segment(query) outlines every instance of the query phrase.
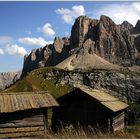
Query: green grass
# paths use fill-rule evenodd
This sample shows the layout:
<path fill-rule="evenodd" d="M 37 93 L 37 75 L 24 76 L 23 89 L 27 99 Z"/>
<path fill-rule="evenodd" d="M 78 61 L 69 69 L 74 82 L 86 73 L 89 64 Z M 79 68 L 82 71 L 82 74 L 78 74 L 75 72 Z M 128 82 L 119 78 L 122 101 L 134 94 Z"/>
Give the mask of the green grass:
<path fill-rule="evenodd" d="M 71 88 L 70 87 L 66 85 L 62 85 L 58 83 L 57 82 L 57 78 L 52 76 L 48 79 L 44 77 L 45 73 L 55 70 L 57 69 L 53 68 L 49 67 L 50 68 L 46 68 L 38 69 L 33 71 L 23 78 L 10 87 L 3 91 L 1 92 L 18 92 L 35 91 L 47 91 L 51 94 L 56 98 L 61 96 L 65 94 L 71 90 Z"/>
<path fill-rule="evenodd" d="M 28 81 L 26 77 L 24 78 L 21 80 L 20 80 L 15 84 L 7 89 L 1 92 L 19 92 L 24 91 L 22 92 L 27 91 L 33 91 L 33 89 L 29 82 Z"/>

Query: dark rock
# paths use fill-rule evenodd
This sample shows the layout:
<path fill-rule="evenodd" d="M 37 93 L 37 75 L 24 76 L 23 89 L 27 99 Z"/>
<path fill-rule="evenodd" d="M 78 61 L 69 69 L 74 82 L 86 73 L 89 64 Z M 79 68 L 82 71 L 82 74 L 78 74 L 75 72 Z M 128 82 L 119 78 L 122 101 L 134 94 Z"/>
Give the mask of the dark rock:
<path fill-rule="evenodd" d="M 133 34 L 137 34 L 140 33 L 140 20 L 138 20 L 135 27 L 132 29 Z"/>
<path fill-rule="evenodd" d="M 89 18 L 85 16 L 82 16 L 77 19 L 76 20 L 72 28 L 71 37 L 71 45 L 72 45 L 74 49 L 72 52 L 72 53 L 77 52 L 78 49 L 85 46 L 85 42 L 89 41 L 89 39 L 93 41 L 88 47 L 86 47 L 85 51 L 91 50 L 95 52 L 98 55 L 113 63 L 118 63 L 116 64 L 124 65 L 128 66 L 133 64 L 134 63 L 135 53 L 134 41 L 134 37 L 132 37 L 130 31 L 125 26 L 125 25 L 130 26 L 132 26 L 125 22 L 121 25 L 123 26 L 117 25 L 108 17 L 103 15 L 104 16 L 101 16 L 99 21 L 97 20 L 92 20 Z"/>
<path fill-rule="evenodd" d="M 131 24 L 126 21 L 125 21 L 120 25 L 115 24 L 109 17 L 102 15 L 99 20 L 93 19 L 91 19 L 86 16 L 81 16 L 76 19 L 71 31 L 71 37 L 69 38 L 65 38 L 56 37 L 53 44 L 48 45 L 43 48 L 34 50 L 27 56 L 25 58 L 23 69 L 23 75 L 32 70 L 37 68 L 49 66 L 54 66 L 65 60 L 67 58 L 73 54 L 79 55 L 83 55 L 85 53 L 93 54 L 94 53 L 112 63 L 127 67 L 135 65 L 139 65 L 139 52 L 140 40 L 138 35 L 133 34 L 134 29 L 138 31 L 140 22 L 138 21 L 135 28 Z"/>
<path fill-rule="evenodd" d="M 130 30 L 133 28 L 133 25 L 130 23 L 126 21 L 125 21 L 121 24 L 121 28 L 125 29 Z"/>

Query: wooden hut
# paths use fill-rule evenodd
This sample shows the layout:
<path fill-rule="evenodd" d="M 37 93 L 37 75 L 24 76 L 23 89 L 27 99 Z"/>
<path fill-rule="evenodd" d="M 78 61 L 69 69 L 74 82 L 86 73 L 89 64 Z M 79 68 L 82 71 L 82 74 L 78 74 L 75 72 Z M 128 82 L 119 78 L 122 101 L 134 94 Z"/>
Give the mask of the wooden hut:
<path fill-rule="evenodd" d="M 103 91 L 93 89 L 85 87 L 81 87 L 79 88 L 75 88 L 74 90 L 59 98 L 57 100 L 60 106 L 59 107 L 55 107 L 53 111 L 52 122 L 52 129 L 55 131 L 59 129 L 63 126 L 64 127 L 71 124 L 74 126 L 80 125 L 81 126 L 89 126 L 93 128 L 97 128 L 103 130 L 110 131 L 114 131 L 119 130 L 124 128 L 125 122 L 125 111 L 128 106 L 126 103 L 120 101 L 116 98 Z"/>
<path fill-rule="evenodd" d="M 46 130 L 47 126 L 47 109 L 50 107 L 58 106 L 58 104 L 55 100 L 49 93 L 43 92 L 24 92 L 18 93 L 20 92 L 16 93 L 0 93 L 0 137 L 14 137 L 18 133 L 22 132 L 21 136 L 22 135 L 25 133 L 25 134 L 29 135 L 29 132 L 31 132 L 35 134 L 33 131 L 37 131 L 38 135 L 40 131 L 42 131 Z"/>

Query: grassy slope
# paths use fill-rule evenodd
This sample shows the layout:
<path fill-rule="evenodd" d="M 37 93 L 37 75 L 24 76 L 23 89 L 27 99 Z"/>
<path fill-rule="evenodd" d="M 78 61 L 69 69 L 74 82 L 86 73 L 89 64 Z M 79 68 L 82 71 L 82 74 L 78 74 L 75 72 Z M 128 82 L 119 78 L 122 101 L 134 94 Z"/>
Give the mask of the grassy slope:
<path fill-rule="evenodd" d="M 17 92 L 34 91 L 39 91 L 43 90 L 47 91 L 51 94 L 56 98 L 63 95 L 69 91 L 70 89 L 71 88 L 66 85 L 64 85 L 56 84 L 56 78 L 54 77 L 51 78 L 53 79 L 45 79 L 43 75 L 47 72 L 53 70 L 53 68 L 41 68 L 43 69 L 38 69 L 33 71 L 25 77 L 7 89 L 2 92 Z"/>
<path fill-rule="evenodd" d="M 71 88 L 66 85 L 64 85 L 56 84 L 56 79 L 55 77 L 51 77 L 53 78 L 49 80 L 44 78 L 44 76 L 43 76 L 46 72 L 51 71 L 54 69 L 56 70 L 56 68 L 51 68 L 52 67 L 48 68 L 43 68 L 35 70 L 28 74 L 27 76 L 20 80 L 10 87 L 3 91 L 1 92 L 18 92 L 35 91 L 47 91 L 55 98 L 59 97 L 65 94 L 71 90 Z M 51 123 L 52 111 L 51 107 L 48 111 L 48 119 L 50 125 Z"/>

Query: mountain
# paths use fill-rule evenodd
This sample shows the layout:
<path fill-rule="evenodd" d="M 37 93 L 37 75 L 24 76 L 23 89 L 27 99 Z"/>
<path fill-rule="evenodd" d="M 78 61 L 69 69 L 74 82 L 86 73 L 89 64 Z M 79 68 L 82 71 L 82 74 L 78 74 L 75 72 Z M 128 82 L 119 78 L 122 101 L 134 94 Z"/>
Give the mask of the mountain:
<path fill-rule="evenodd" d="M 134 36 L 134 41 L 137 51 L 136 64 L 139 65 L 140 65 L 140 20 L 138 20 L 135 27 L 131 29 L 132 36 Z"/>
<path fill-rule="evenodd" d="M 121 28 L 123 28 L 129 30 L 133 29 L 133 25 L 127 21 L 125 21 L 121 24 Z"/>
<path fill-rule="evenodd" d="M 123 66 L 126 67 L 130 67 L 135 65 L 140 66 L 140 43 L 138 34 L 140 31 L 139 24 L 140 24 L 139 20 L 135 27 L 126 21 L 119 25 L 115 24 L 109 17 L 102 15 L 99 20 L 93 19 L 88 18 L 90 17 L 85 16 L 81 16 L 76 19 L 72 27 L 71 34 L 70 38 L 64 37 L 65 38 L 56 37 L 53 44 L 47 45 L 42 48 L 32 50 L 30 54 L 25 56 L 24 60 L 24 64 L 23 68 L 22 75 L 26 75 L 29 72 L 35 69 L 48 66 L 61 66 L 63 67 L 67 65 L 68 66 L 72 57 L 75 64 L 76 60 L 77 62 L 76 67 L 71 68 L 86 68 L 86 66 L 92 68 L 98 68 L 97 64 L 101 62 L 100 68 L 118 68 Z M 88 60 L 82 63 L 80 63 L 84 60 Z"/>
<path fill-rule="evenodd" d="M 17 72 L 6 72 L 0 73 L 0 90 L 5 89 L 7 87 L 8 87 L 13 84 L 18 80 L 19 80 L 21 75 L 21 71 Z"/>

